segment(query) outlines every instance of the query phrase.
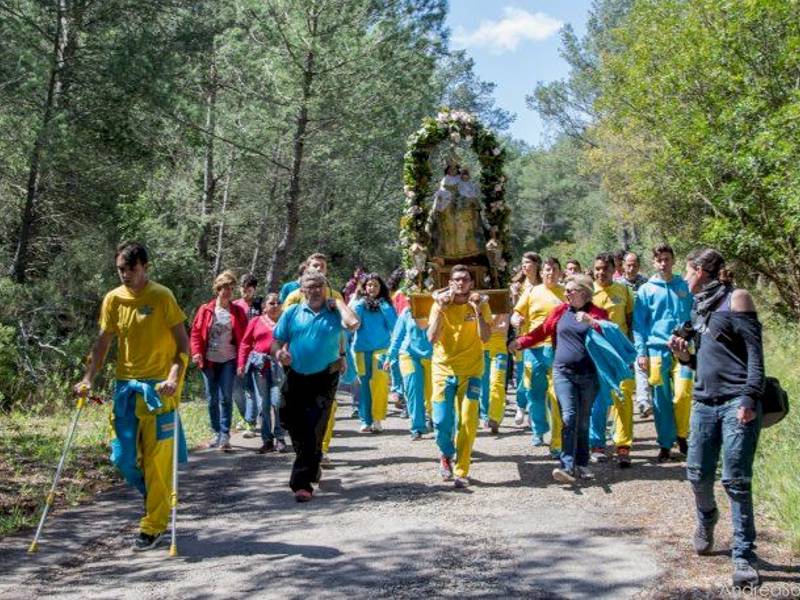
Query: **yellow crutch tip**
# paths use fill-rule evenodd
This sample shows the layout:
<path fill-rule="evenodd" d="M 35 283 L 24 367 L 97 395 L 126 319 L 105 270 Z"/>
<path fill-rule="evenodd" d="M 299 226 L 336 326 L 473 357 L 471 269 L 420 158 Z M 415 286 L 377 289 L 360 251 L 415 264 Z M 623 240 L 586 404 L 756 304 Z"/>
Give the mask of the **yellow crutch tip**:
<path fill-rule="evenodd" d="M 33 554 L 38 552 L 38 543 L 34 541 L 35 542 L 32 542 L 28 550 L 28 554 Z"/>
<path fill-rule="evenodd" d="M 177 549 L 177 545 L 175 544 L 171 544 L 169 552 L 169 557 L 174 557 L 178 555 Z"/>

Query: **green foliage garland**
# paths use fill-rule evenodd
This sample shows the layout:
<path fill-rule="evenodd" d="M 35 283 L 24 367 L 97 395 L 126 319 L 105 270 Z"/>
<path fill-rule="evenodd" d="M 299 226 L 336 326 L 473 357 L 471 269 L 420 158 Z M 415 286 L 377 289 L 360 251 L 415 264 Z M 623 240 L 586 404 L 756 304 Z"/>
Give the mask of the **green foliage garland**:
<path fill-rule="evenodd" d="M 412 252 L 416 244 L 427 249 L 431 249 L 431 238 L 426 228 L 431 206 L 433 172 L 430 161 L 431 154 L 437 145 L 446 141 L 456 144 L 462 141 L 469 144 L 478 157 L 481 168 L 480 183 L 484 214 L 489 227 L 484 233 L 487 240 L 494 237 L 500 245 L 502 256 L 498 270 L 499 285 L 505 286 L 509 283 L 511 261 L 509 236 L 510 226 L 510 210 L 505 201 L 506 178 L 503 172 L 506 153 L 493 133 L 487 129 L 470 113 L 443 108 L 435 118 L 428 117 L 423 120 L 421 127 L 409 137 L 407 151 L 404 157 L 404 189 L 406 198 L 405 209 L 400 221 L 400 240 L 403 256 L 403 264 L 409 280 L 415 282 L 409 289 L 413 292 L 433 288 L 433 282 L 429 277 L 435 266 L 429 262 L 424 270 L 417 269 Z"/>

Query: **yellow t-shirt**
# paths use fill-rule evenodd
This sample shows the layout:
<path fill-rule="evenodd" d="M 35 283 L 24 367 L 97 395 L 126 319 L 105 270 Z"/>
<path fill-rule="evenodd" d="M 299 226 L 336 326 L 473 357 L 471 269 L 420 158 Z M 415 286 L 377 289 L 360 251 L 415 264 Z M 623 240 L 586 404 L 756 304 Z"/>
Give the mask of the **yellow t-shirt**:
<path fill-rule="evenodd" d="M 434 302 L 429 317 L 429 323 L 439 311 L 443 314 L 439 339 L 433 346 L 433 357 L 432 364 L 445 373 L 461 377 L 478 377 L 482 375 L 484 366 L 483 353 L 483 345 L 479 335 L 478 324 L 473 308 L 468 304 L 449 304 L 443 307 Z M 481 314 L 486 323 L 491 323 L 492 317 L 488 303 L 483 303 L 481 307 Z"/>
<path fill-rule="evenodd" d="M 287 296 L 282 305 L 282 310 L 285 310 L 292 305 L 300 303 L 305 300 L 305 296 L 303 294 L 301 289 L 296 289 Z M 338 292 L 329 287 L 326 290 L 326 298 L 332 297 L 343 301 L 342 295 Z"/>
<path fill-rule="evenodd" d="M 563 287 L 559 285 L 549 288 L 544 284 L 540 284 L 529 289 L 521 297 L 514 308 L 514 312 L 518 313 L 524 317 L 525 321 L 519 333 L 523 335 L 541 324 L 555 307 L 565 301 L 565 295 Z M 552 345 L 549 339 L 534 346 L 538 347 Z"/>
<path fill-rule="evenodd" d="M 185 321 L 186 317 L 169 289 L 150 280 L 138 294 L 134 294 L 131 290 L 123 285 L 107 293 L 102 304 L 99 322 L 102 331 L 116 335 L 118 347 L 116 374 L 117 379 L 149 379 L 164 380 L 168 375 L 176 355 L 177 347 L 170 328 Z"/>
<path fill-rule="evenodd" d="M 492 332 L 489 340 L 483 345 L 484 351 L 489 351 L 495 353 L 507 353 L 507 343 L 508 327 L 495 331 L 498 322 L 502 322 L 504 320 L 508 324 L 508 315 L 501 316 L 493 315 L 493 320 L 489 323 L 492 327 Z"/>
<path fill-rule="evenodd" d="M 609 319 L 619 327 L 626 336 L 629 336 L 629 323 L 632 317 L 634 305 L 634 298 L 632 290 L 627 286 L 616 282 L 604 287 L 600 287 L 596 281 L 594 287 L 593 304 L 606 310 L 609 315 Z"/>

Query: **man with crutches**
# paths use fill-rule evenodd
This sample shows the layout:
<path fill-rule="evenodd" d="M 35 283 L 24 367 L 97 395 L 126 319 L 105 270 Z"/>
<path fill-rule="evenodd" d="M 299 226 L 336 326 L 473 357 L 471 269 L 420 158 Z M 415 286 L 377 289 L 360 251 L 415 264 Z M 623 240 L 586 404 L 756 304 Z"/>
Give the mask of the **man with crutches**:
<path fill-rule="evenodd" d="M 186 318 L 169 289 L 148 279 L 149 261 L 147 251 L 139 242 L 126 242 L 117 247 L 116 269 L 123 284 L 105 295 L 100 314 L 100 334 L 92 348 L 84 377 L 74 388 L 79 397 L 88 394 L 97 373 L 101 370 L 113 338 L 117 338 L 116 384 L 113 400 L 113 424 L 116 438 L 112 441 L 111 459 L 129 484 L 138 489 L 145 497 L 145 511 L 133 549 L 139 551 L 151 549 L 160 543 L 167 528 L 171 511 L 173 518 L 173 544 L 169 553 L 175 554 L 175 509 L 177 502 L 177 459 L 186 460 L 186 448 L 177 413 L 188 359 L 189 343 L 184 324 Z"/>

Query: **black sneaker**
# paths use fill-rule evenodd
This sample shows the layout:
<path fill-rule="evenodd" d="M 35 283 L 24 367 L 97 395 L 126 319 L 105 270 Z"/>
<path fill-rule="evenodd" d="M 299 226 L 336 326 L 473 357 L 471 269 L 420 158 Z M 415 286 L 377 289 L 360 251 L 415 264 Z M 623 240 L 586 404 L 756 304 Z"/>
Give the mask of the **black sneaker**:
<path fill-rule="evenodd" d="M 744 558 L 733 559 L 734 571 L 732 577 L 733 586 L 737 588 L 752 588 L 760 585 L 760 577 L 757 571 L 753 566 L 750 561 Z"/>
<path fill-rule="evenodd" d="M 257 451 L 260 454 L 270 453 L 275 451 L 275 444 L 274 440 L 265 440 L 262 445 Z"/>
<path fill-rule="evenodd" d="M 151 535 L 140 532 L 135 538 L 132 550 L 135 552 L 140 552 L 149 550 L 155 548 L 161 542 L 164 537 L 164 532 L 153 535 Z"/>
<path fill-rule="evenodd" d="M 688 451 L 688 443 L 687 438 L 677 437 L 677 442 L 680 454 L 682 458 L 686 458 Z"/>
<path fill-rule="evenodd" d="M 712 522 L 708 525 L 699 522 L 696 527 L 693 537 L 693 544 L 695 551 L 698 555 L 707 555 L 712 553 L 714 541 L 714 529 L 718 519 L 718 511 L 717 511 Z"/>
<path fill-rule="evenodd" d="M 665 463 L 671 460 L 670 448 L 660 448 L 657 460 L 658 463 Z"/>

